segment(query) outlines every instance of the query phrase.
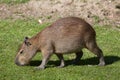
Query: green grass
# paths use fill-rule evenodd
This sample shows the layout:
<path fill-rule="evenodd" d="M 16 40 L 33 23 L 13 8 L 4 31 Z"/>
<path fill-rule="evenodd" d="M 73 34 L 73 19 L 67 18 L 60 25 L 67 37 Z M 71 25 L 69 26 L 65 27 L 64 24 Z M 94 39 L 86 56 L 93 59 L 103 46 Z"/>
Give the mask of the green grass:
<path fill-rule="evenodd" d="M 0 0 L 0 3 L 13 4 L 24 3 L 30 1 L 28 0 Z"/>
<path fill-rule="evenodd" d="M 0 20 L 0 80 L 120 80 L 120 32 L 111 28 L 107 28 L 98 26 L 94 26 L 95 31 L 96 29 L 97 37 L 97 41 L 99 45 L 103 51 L 105 56 L 105 60 L 107 64 L 105 67 L 103 67 L 95 66 L 98 64 L 98 60 L 95 55 L 88 51 L 89 50 L 84 49 L 84 56 L 83 56 L 81 61 L 80 61 L 79 65 L 72 65 L 70 60 L 72 60 L 75 56 L 74 54 L 66 55 L 64 55 L 66 62 L 67 66 L 63 68 L 56 68 L 56 65 L 60 64 L 56 56 L 54 54 L 51 59 L 47 65 L 47 68 L 44 70 L 37 70 L 39 71 L 34 70 L 34 67 L 39 64 L 41 64 L 38 62 L 41 62 L 41 53 L 39 53 L 33 58 L 31 66 L 27 66 L 21 67 L 14 64 L 14 60 L 18 45 L 22 42 L 25 36 L 29 36 L 30 37 L 34 35 L 38 32 L 40 31 L 48 25 L 49 24 L 41 24 L 43 25 L 38 24 L 36 20 L 28 20 L 30 21 L 24 20 L 18 20 L 14 21 L 10 20 Z"/>

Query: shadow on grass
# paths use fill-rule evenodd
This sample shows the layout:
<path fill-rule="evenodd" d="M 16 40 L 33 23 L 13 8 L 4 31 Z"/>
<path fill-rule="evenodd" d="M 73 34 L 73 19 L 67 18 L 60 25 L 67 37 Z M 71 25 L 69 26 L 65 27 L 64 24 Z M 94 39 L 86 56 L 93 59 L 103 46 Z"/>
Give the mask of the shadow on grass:
<path fill-rule="evenodd" d="M 79 63 L 73 64 L 76 65 L 96 65 L 100 62 L 99 61 L 97 57 L 93 57 L 91 58 L 83 59 L 78 62 Z M 120 57 L 116 56 L 107 56 L 103 57 L 105 58 L 106 65 L 109 65 L 115 62 L 120 61 Z M 55 61 L 49 61 L 47 65 L 50 65 L 59 66 L 60 62 L 59 60 Z M 30 62 L 30 66 L 39 66 L 41 63 L 41 61 L 35 60 L 37 61 L 32 61 Z M 73 63 L 73 60 L 65 60 L 65 62 L 66 66 L 71 65 L 73 65 L 72 61 Z"/>

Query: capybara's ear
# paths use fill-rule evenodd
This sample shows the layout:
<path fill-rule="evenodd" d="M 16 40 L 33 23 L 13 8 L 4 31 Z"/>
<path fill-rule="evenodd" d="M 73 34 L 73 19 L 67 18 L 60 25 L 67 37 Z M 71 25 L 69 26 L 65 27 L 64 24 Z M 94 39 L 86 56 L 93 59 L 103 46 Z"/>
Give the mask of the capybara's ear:
<path fill-rule="evenodd" d="M 24 38 L 24 42 L 28 42 L 26 41 L 30 38 L 26 37 Z"/>
<path fill-rule="evenodd" d="M 30 38 L 26 37 L 25 36 L 25 40 L 28 40 Z"/>
<path fill-rule="evenodd" d="M 27 40 L 30 38 L 26 37 L 25 38 L 24 43 L 28 46 L 32 44 Z"/>

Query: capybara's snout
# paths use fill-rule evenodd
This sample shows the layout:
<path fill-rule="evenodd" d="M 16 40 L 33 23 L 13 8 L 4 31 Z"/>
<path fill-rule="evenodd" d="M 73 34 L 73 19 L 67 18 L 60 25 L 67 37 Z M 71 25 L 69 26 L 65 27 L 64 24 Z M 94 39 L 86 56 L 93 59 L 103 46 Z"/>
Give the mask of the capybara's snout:
<path fill-rule="evenodd" d="M 15 64 L 19 66 L 24 66 L 28 65 L 28 63 L 20 62 L 17 57 L 15 60 Z"/>

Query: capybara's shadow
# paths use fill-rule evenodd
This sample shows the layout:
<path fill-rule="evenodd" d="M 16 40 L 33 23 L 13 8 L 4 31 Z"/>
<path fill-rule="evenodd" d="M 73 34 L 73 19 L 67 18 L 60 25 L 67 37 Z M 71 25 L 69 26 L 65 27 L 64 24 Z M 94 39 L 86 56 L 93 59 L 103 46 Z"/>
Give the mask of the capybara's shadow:
<path fill-rule="evenodd" d="M 75 65 L 96 65 L 100 62 L 99 61 L 97 57 L 93 57 L 91 58 L 83 59 L 78 62 L 79 63 L 74 64 Z M 106 65 L 109 65 L 115 62 L 120 61 L 120 57 L 116 56 L 107 56 L 103 57 L 105 58 Z M 47 65 L 50 65 L 59 66 L 60 62 L 59 60 L 55 61 L 52 61 L 50 60 Z M 41 63 L 41 61 L 35 60 L 36 61 L 31 61 L 30 64 L 30 66 L 39 66 Z M 71 65 L 73 65 L 73 63 L 72 64 L 73 60 L 65 60 L 65 62 L 66 66 Z"/>

